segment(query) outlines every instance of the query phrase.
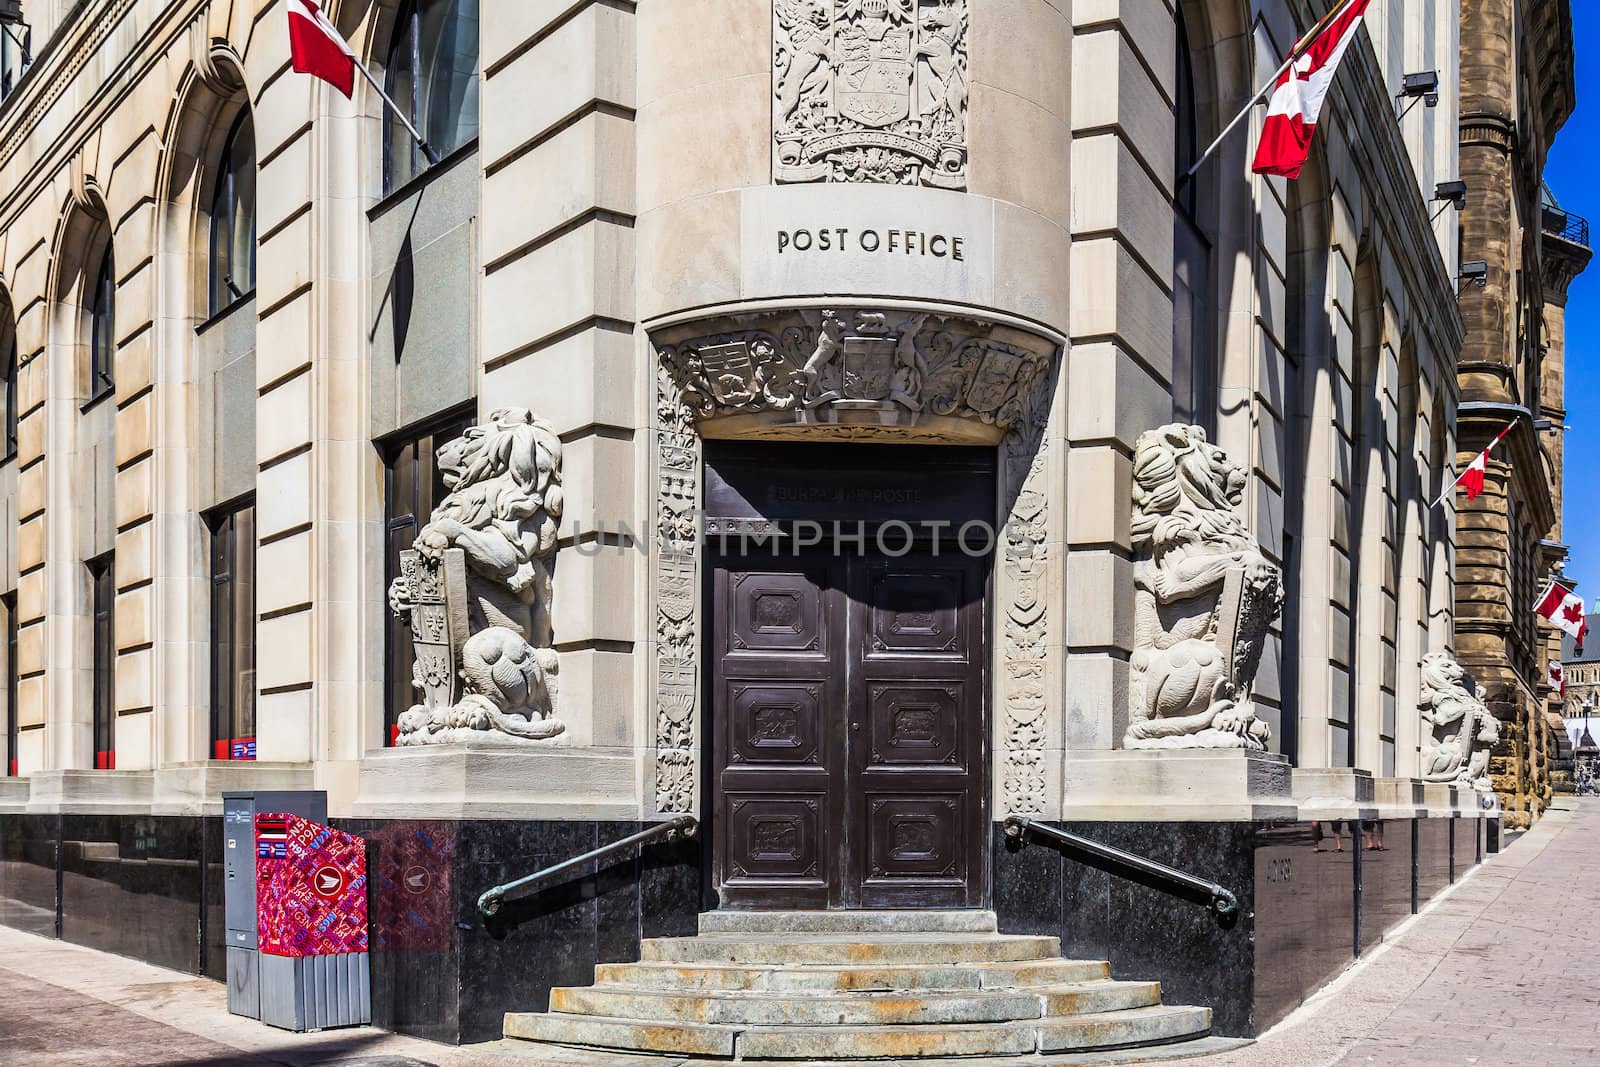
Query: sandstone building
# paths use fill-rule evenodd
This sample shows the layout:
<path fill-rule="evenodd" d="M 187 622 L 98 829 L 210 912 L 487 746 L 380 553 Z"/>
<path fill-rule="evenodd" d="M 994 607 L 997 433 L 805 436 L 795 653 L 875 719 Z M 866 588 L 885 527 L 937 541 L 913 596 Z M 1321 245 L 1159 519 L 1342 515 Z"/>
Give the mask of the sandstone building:
<path fill-rule="evenodd" d="M 1475 787 L 1491 724 L 1455 664 L 1456 614 L 1476 610 L 1457 573 L 1454 502 L 1430 508 L 1469 439 L 1463 314 L 1502 289 L 1456 301 L 1462 240 L 1480 241 L 1439 187 L 1463 175 L 1462 14 L 1451 0 L 1375 0 L 1334 84 L 1311 163 L 1295 182 L 1249 175 L 1259 111 L 1188 179 L 1190 166 L 1322 11 L 1295 0 L 848 0 L 339 0 L 328 14 L 429 140 L 430 159 L 361 82 L 353 101 L 290 69 L 282 0 L 26 2 L 34 54 L 0 105 L 0 284 L 10 460 L 0 469 L 11 779 L 0 784 L 0 921 L 223 978 L 228 964 L 219 929 L 219 794 L 227 788 L 325 789 L 334 822 L 374 842 L 374 1004 L 380 1024 L 444 1040 L 482 1040 L 657 938 L 756 920 L 725 912 L 908 910 L 974 914 L 1162 987 L 1186 1033 L 1253 1034 L 1274 1022 L 1492 847 L 1499 808 Z M 491 887 L 680 815 L 699 829 L 485 918 L 474 904 Z M 1009 818 L 1063 827 L 1228 888 L 1234 919 L 1060 850 Z M 1492 706 L 1524 753 L 1539 695 L 1522 673 L 1527 713 Z M 1527 489 L 1531 553 L 1554 519 L 1548 488 Z M 1525 72 L 1570 70 L 1570 41 L 1554 31 Z M 1540 154 L 1570 105 L 1570 84 L 1538 111 Z M 1541 472 L 1530 419 L 1514 466 Z M 1405 75 L 1431 72 L 1437 84 L 1407 96 Z M 1492 182 L 1469 175 L 1468 212 Z"/>
<path fill-rule="evenodd" d="M 1564 342 L 1563 318 L 1567 284 L 1588 262 L 1587 225 L 1569 227 L 1566 214 L 1548 203 L 1541 177 L 1550 144 L 1574 107 L 1571 16 L 1568 4 L 1495 0 L 1463 4 L 1461 19 L 1461 175 L 1470 192 L 1460 219 L 1463 260 L 1483 262 L 1487 272 L 1479 282 L 1463 285 L 1459 302 L 1466 331 L 1459 367 L 1458 455 L 1465 464 L 1508 424 L 1513 425 L 1481 498 L 1464 506 L 1457 519 L 1458 564 L 1456 606 L 1460 658 L 1486 690 L 1488 703 L 1504 726 L 1493 766 L 1508 825 L 1525 826 L 1548 805 L 1554 741 L 1547 712 L 1547 664 L 1558 657 L 1558 638 L 1527 609 L 1565 553 L 1560 536 Z"/>

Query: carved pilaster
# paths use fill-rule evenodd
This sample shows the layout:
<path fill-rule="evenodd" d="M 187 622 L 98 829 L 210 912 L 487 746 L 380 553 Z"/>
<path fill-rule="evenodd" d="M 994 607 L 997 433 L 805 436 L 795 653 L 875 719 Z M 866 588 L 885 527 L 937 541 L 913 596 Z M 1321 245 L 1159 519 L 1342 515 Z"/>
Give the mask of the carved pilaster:
<path fill-rule="evenodd" d="M 1045 431 L 1052 394 L 1050 375 L 1041 374 L 1025 393 L 1019 417 L 1008 432 L 1002 448 L 1001 514 L 1004 520 L 1001 567 L 997 584 L 1001 658 L 998 684 L 1000 815 L 1043 816 L 1049 780 L 1046 771 L 1051 704 L 1049 641 L 1051 632 L 1052 560 L 1049 545 L 1051 517 L 1048 477 L 1053 449 Z"/>
<path fill-rule="evenodd" d="M 655 624 L 655 807 L 661 813 L 688 813 L 694 809 L 697 793 L 696 726 L 698 699 L 698 572 L 699 442 L 680 379 L 665 361 L 657 369 L 654 457 L 657 492 L 655 508 L 656 551 L 653 555 L 653 609 Z"/>

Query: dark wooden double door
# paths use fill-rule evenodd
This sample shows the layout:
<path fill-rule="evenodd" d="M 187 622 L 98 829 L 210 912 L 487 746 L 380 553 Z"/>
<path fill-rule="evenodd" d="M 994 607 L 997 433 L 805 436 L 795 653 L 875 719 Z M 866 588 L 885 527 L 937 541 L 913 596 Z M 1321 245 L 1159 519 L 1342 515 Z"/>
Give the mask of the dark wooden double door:
<path fill-rule="evenodd" d="M 983 903 L 987 840 L 987 558 L 919 550 L 900 555 L 775 554 L 767 552 L 711 558 L 710 626 L 716 871 L 722 906 L 738 908 L 845 908 L 976 907 Z"/>

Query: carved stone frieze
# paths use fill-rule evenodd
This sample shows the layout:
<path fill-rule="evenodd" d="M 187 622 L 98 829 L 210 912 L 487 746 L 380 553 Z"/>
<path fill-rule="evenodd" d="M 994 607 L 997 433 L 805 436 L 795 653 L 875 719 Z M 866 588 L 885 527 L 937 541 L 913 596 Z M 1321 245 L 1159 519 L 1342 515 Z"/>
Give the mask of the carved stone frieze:
<path fill-rule="evenodd" d="M 968 0 L 775 0 L 773 21 L 774 177 L 777 182 L 865 182 L 961 189 L 967 184 Z"/>
<path fill-rule="evenodd" d="M 1124 748 L 1264 748 L 1270 730 L 1257 716 L 1249 695 L 1269 626 L 1281 607 L 1283 593 L 1279 569 L 1261 554 L 1258 543 L 1235 513 L 1246 483 L 1246 474 L 1196 426 L 1173 424 L 1141 434 L 1134 452 L 1132 534 L 1134 551 L 1135 631 L 1130 684 L 1130 717 Z"/>
<path fill-rule="evenodd" d="M 1476 687 L 1459 663 L 1446 651 L 1424 656 L 1421 662 L 1421 688 L 1419 706 L 1426 730 L 1422 743 L 1421 770 L 1424 781 L 1442 782 L 1487 793 L 1492 791 L 1489 762 L 1493 747 L 1500 741 L 1500 724 L 1475 691 Z"/>
<path fill-rule="evenodd" d="M 472 741 L 539 742 L 558 736 L 566 727 L 553 713 L 558 664 L 551 631 L 552 571 L 563 500 L 560 440 L 551 427 L 526 409 L 506 409 L 439 448 L 436 461 L 448 491 L 400 562 L 401 572 L 389 589 L 390 608 L 410 627 L 414 652 L 413 684 L 423 699 L 399 716 L 397 744 L 404 746 Z"/>
<path fill-rule="evenodd" d="M 1021 419 L 1028 390 L 1050 359 L 1053 348 L 1032 335 L 954 316 L 843 308 L 744 317 L 730 329 L 665 347 L 660 355 L 684 408 L 703 434 L 749 436 L 776 435 L 792 427 L 834 427 L 859 437 L 884 429 L 917 430 L 917 435 L 996 443 Z"/>

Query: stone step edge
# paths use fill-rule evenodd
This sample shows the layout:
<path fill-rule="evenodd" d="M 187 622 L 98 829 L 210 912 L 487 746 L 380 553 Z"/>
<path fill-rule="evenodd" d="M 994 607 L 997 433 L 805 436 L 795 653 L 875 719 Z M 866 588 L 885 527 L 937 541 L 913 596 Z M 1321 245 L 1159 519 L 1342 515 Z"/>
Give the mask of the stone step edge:
<path fill-rule="evenodd" d="M 585 986 L 555 987 L 568 992 L 589 992 L 658 998 L 743 1001 L 794 1000 L 821 1002 L 895 999 L 962 1000 L 972 999 L 991 1000 L 1022 996 L 1047 997 L 1139 988 L 1160 987 L 1157 981 L 1102 978 L 1027 986 L 962 988 L 832 989 L 678 989 L 608 981 Z"/>
<path fill-rule="evenodd" d="M 743 934 L 780 933 L 998 933 L 997 913 L 986 909 L 959 909 L 953 910 L 905 909 L 819 911 L 749 911 L 718 909 L 700 914 L 698 924 L 700 934 L 733 933 Z"/>
<path fill-rule="evenodd" d="M 1082 1050 L 1098 1052 L 1153 1047 L 1203 1038 L 1210 1035 L 1211 1015 L 1207 1009 L 1181 1005 L 1158 1005 L 1088 1015 L 988 1023 L 898 1024 L 883 1026 L 828 1027 L 670 1022 L 654 1022 L 556 1012 L 538 1013 L 506 1013 L 503 1037 L 577 1048 L 717 1056 L 742 1058 L 739 1039 L 748 1035 L 822 1039 L 842 1035 L 909 1036 L 936 1034 L 951 1038 L 971 1033 L 975 1035 L 1032 1032 L 1032 1052 L 997 1053 L 1001 1055 L 1047 1054 Z M 1079 1046 L 1046 1048 L 1045 1030 L 1086 1029 L 1099 1024 L 1166 1020 L 1187 1015 L 1199 1015 L 1204 1025 L 1152 1038 Z M 596 1036 L 607 1031 L 646 1029 L 659 1034 L 674 1034 L 690 1039 L 672 1049 L 642 1049 L 636 1044 L 589 1042 L 522 1037 L 512 1031 L 520 1020 L 546 1019 L 596 1031 Z M 728 1051 L 711 1051 L 713 1044 Z M 803 1054 L 796 1059 L 815 1058 Z"/>

